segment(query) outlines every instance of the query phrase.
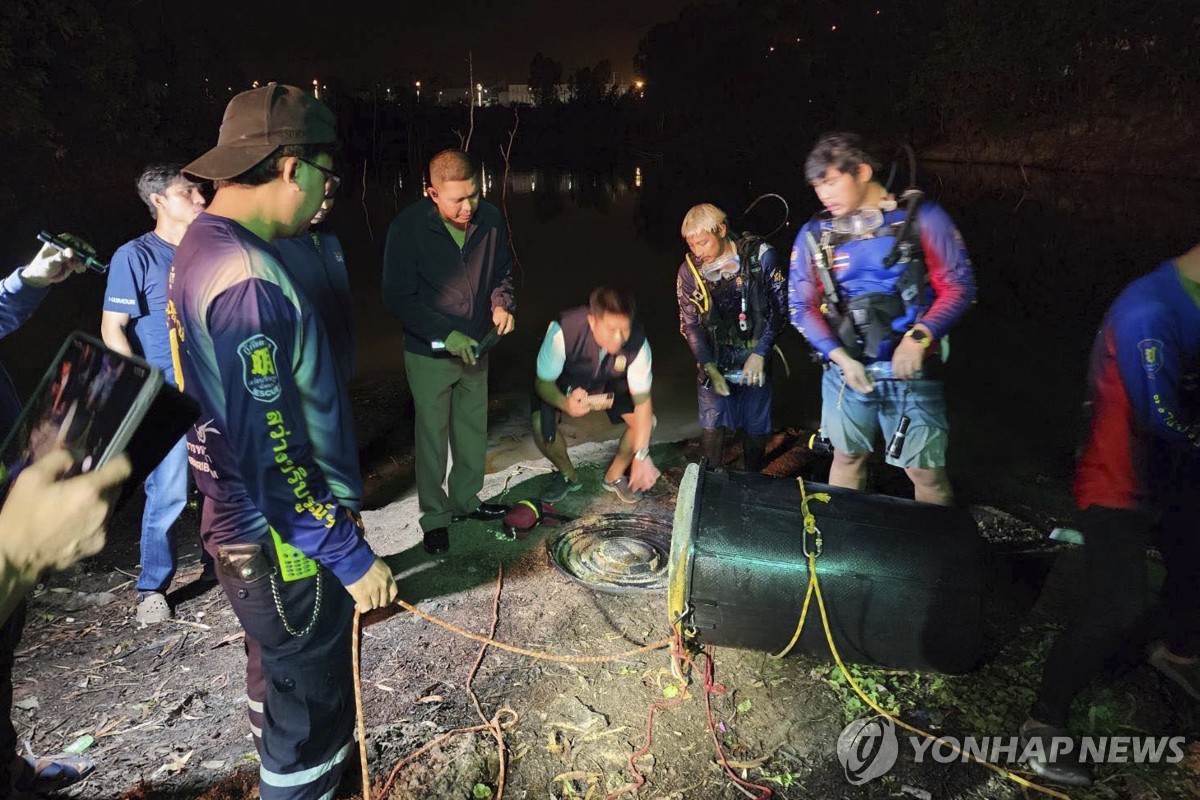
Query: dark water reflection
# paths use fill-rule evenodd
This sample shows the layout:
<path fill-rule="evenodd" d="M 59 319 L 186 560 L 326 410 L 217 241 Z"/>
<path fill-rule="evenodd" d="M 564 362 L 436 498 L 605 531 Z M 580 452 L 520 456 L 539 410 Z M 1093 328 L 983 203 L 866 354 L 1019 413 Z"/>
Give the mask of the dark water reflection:
<path fill-rule="evenodd" d="M 1019 503 L 1041 494 L 1062 500 L 1077 436 L 1089 344 L 1105 307 L 1125 282 L 1195 243 L 1200 232 L 1200 185 L 1190 181 L 1026 172 L 1017 169 L 924 164 L 921 184 L 958 221 L 975 263 L 980 302 L 955 332 L 948 387 L 953 427 L 951 465 L 962 500 Z M 677 329 L 673 276 L 685 250 L 677 232 L 683 213 L 695 202 L 710 201 L 734 211 L 735 223 L 763 233 L 777 226 L 784 212 L 778 204 L 764 202 L 746 222 L 737 213 L 761 192 L 777 191 L 790 200 L 792 224 L 773 238 L 785 253 L 797 226 L 817 207 L 794 166 L 772 176 L 770 158 L 753 159 L 696 166 L 653 158 L 588 173 L 544 169 L 511 174 L 506 202 L 518 259 L 518 331 L 493 356 L 493 391 L 501 408 L 523 416 L 536 349 L 548 321 L 561 309 L 584 301 L 591 287 L 605 282 L 634 290 L 655 352 L 655 401 L 667 429 L 685 432 L 694 422 L 694 373 L 691 357 Z M 360 382 L 395 377 L 401 369 L 399 325 L 383 311 L 379 298 L 380 261 L 387 225 L 398 210 L 419 195 L 421 189 L 384 175 L 350 180 L 330 221 L 344 242 L 352 282 L 359 335 Z M 87 278 L 57 290 L 36 323 L 0 345 L 0 353 L 22 388 L 29 389 L 67 331 L 73 328 L 97 329 L 102 282 Z M 818 417 L 818 371 L 808 362 L 806 346 L 793 331 L 782 342 L 793 376 L 776 384 L 776 425 L 808 425 Z M 55 215 L 59 227 L 89 231 L 105 252 L 144 230 L 147 221 L 131 193 L 119 202 Z M 486 179 L 488 199 L 500 204 L 504 174 L 491 163 Z M 10 240 L 0 247 L 13 264 L 32 249 Z M 15 229 L 36 231 L 42 218 L 30 211 Z"/>

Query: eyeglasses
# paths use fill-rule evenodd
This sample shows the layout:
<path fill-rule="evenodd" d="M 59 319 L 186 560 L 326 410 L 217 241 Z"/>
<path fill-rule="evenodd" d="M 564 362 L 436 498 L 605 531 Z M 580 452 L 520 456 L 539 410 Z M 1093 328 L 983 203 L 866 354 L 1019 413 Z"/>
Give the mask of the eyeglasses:
<path fill-rule="evenodd" d="M 325 168 L 307 159 L 301 157 L 297 157 L 298 160 L 312 167 L 322 173 L 325 178 L 325 188 L 324 199 L 332 199 L 337 189 L 341 182 L 341 177 L 331 169 Z"/>

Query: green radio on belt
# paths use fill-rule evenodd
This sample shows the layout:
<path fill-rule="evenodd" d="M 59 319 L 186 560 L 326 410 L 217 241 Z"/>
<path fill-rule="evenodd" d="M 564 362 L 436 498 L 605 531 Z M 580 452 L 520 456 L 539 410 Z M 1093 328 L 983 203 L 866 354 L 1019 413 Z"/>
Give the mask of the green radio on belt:
<path fill-rule="evenodd" d="M 315 576 L 318 572 L 318 565 L 316 561 L 308 557 L 299 549 L 289 543 L 284 542 L 276 530 L 271 526 L 270 532 L 273 539 L 281 576 L 283 580 L 289 582 Z"/>

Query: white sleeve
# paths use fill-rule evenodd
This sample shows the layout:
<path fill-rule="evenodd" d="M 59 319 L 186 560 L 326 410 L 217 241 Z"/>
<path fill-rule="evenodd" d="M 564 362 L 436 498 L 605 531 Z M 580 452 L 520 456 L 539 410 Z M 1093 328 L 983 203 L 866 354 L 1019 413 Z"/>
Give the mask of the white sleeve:
<path fill-rule="evenodd" d="M 560 326 L 556 321 L 552 321 L 549 325 L 544 339 L 537 356 L 537 376 L 539 380 L 550 382 L 556 381 L 562 373 L 565 363 L 565 339 Z"/>
<path fill-rule="evenodd" d="M 629 366 L 627 372 L 628 387 L 631 395 L 642 395 L 650 393 L 652 382 L 652 356 L 648 339 L 643 344 L 637 355 Z"/>

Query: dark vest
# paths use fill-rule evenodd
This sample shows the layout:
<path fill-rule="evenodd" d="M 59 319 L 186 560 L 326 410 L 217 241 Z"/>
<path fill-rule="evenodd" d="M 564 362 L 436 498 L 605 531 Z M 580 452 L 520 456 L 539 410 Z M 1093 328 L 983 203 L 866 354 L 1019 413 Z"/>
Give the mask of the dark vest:
<path fill-rule="evenodd" d="M 583 388 L 590 393 L 606 390 L 612 383 L 626 380 L 626 371 L 646 341 L 642 325 L 635 319 L 632 324 L 630 338 L 618 355 L 610 355 L 601 349 L 594 339 L 587 320 L 589 310 L 587 306 L 581 306 L 563 312 L 556 320 L 563 331 L 566 357 L 563 370 L 556 382 L 559 389 L 565 393 L 568 389 Z"/>

